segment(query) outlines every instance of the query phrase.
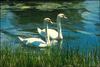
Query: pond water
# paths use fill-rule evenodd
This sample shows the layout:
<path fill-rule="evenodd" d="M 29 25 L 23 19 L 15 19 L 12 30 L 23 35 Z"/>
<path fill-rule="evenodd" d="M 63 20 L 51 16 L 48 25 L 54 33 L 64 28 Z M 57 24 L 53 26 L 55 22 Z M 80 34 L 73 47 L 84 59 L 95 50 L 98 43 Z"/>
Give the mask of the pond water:
<path fill-rule="evenodd" d="M 62 23 L 62 31 L 64 39 L 63 38 L 62 45 L 63 49 L 67 49 L 67 47 L 68 45 L 72 47 L 78 47 L 83 50 L 87 50 L 91 49 L 95 47 L 100 47 L 100 12 L 99 5 L 100 7 L 99 1 L 87 1 L 80 3 L 84 6 L 82 8 L 74 9 L 75 8 L 68 9 L 66 6 L 66 9 L 61 9 L 49 11 L 38 10 L 34 9 L 20 10 L 3 9 L 2 8 L 2 12 L 3 12 L 1 16 L 0 21 L 1 28 L 0 29 L 1 33 L 0 39 L 1 37 L 1 45 L 0 47 L 3 47 L 4 45 L 12 47 L 15 49 L 16 48 L 21 46 L 20 42 L 17 37 L 20 36 L 33 37 L 37 37 L 38 35 L 36 28 L 38 27 L 43 28 L 43 18 L 48 17 L 50 17 L 54 22 L 56 21 L 56 17 L 58 13 L 64 13 L 68 18 L 68 20 L 64 20 Z M 50 28 L 55 28 L 56 30 L 56 24 L 52 25 L 50 25 Z"/>

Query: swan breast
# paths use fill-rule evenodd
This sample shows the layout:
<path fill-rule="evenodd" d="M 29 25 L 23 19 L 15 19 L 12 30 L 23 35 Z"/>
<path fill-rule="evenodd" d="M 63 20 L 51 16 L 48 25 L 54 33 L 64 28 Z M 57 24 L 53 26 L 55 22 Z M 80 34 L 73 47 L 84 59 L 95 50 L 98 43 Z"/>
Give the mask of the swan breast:
<path fill-rule="evenodd" d="M 49 37 L 52 39 L 57 39 L 58 37 L 58 32 L 56 30 L 52 29 L 47 29 Z M 46 32 L 44 28 L 41 33 L 42 33 L 43 37 L 44 36 L 46 35 L 45 31 Z"/>

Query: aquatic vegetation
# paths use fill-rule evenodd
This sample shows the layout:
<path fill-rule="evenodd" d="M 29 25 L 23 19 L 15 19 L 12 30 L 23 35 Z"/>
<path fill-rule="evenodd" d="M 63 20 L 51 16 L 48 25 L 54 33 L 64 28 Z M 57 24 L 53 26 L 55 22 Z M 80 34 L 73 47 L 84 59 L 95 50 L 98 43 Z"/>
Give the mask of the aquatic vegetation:
<path fill-rule="evenodd" d="M 4 48 L 6 49 L 0 49 L 0 67 L 40 67 L 38 66 L 43 67 L 91 67 L 91 66 L 95 67 L 99 66 L 100 62 L 100 55 L 97 50 L 99 48 L 97 48 L 92 51 L 87 53 L 88 54 L 80 53 L 80 52 L 79 48 L 75 49 L 70 48 L 70 47 L 65 51 L 58 47 L 45 48 L 44 50 L 40 51 L 33 51 L 35 50 L 28 52 L 25 48 L 23 49 L 24 48 L 19 48 L 14 51 L 13 51 L 8 47 Z M 34 49 L 36 48 L 31 48 Z"/>

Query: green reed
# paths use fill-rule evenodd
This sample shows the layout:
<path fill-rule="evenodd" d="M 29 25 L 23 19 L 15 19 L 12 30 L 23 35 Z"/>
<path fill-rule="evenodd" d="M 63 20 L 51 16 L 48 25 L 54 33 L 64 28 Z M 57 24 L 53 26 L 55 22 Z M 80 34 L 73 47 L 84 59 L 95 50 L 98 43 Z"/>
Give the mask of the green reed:
<path fill-rule="evenodd" d="M 100 50 L 99 48 L 93 49 L 93 51 L 86 53 L 88 54 L 80 53 L 80 52 L 79 48 L 75 49 L 68 47 L 68 49 L 67 50 L 63 50 L 63 49 L 58 47 L 44 48 L 46 49 L 39 51 L 35 51 L 35 50 L 28 52 L 30 51 L 28 51 L 24 48 L 25 49 L 21 48 L 15 49 L 13 52 L 12 49 L 8 47 L 4 47 L 6 48 L 0 49 L 0 67 L 95 67 L 100 66 L 100 55 L 97 49 L 99 49 Z M 31 48 L 34 49 L 39 49 L 37 48 Z"/>

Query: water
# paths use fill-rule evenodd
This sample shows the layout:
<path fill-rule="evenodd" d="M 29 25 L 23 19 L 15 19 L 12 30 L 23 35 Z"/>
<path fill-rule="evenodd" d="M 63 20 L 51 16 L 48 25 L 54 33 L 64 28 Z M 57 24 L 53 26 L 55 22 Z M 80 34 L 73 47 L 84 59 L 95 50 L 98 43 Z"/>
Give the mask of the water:
<path fill-rule="evenodd" d="M 33 37 L 37 37 L 38 35 L 36 28 L 38 27 L 43 28 L 43 18 L 45 17 L 49 17 L 53 20 L 56 21 L 56 15 L 61 12 L 65 14 L 67 17 L 67 14 L 69 19 L 67 21 L 65 20 L 63 21 L 62 26 L 63 30 L 62 31 L 64 38 L 62 44 L 63 49 L 67 49 L 67 47 L 68 45 L 74 48 L 77 47 L 78 47 L 83 50 L 87 50 L 91 49 L 95 47 L 100 47 L 100 21 L 99 17 L 100 19 L 99 13 L 100 15 L 100 11 L 99 7 L 100 5 L 98 1 L 86 1 L 81 4 L 85 7 L 82 9 L 60 9 L 52 11 L 44 11 L 32 9 L 24 10 L 22 11 L 18 10 L 2 9 L 2 12 L 4 12 L 1 16 L 0 20 L 1 28 L 0 27 L 1 34 L 0 39 L 1 37 L 1 47 L 5 46 L 4 45 L 5 42 L 7 47 L 9 44 L 9 46 L 14 48 L 14 49 L 21 46 L 20 42 L 17 37 L 20 36 Z M 56 28 L 56 25 L 50 25 L 50 28 Z"/>

